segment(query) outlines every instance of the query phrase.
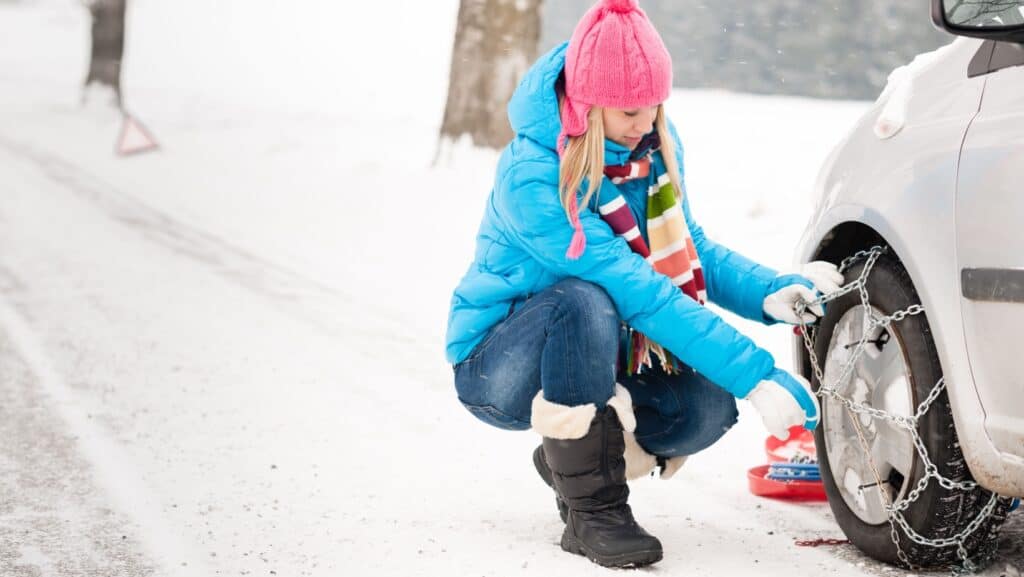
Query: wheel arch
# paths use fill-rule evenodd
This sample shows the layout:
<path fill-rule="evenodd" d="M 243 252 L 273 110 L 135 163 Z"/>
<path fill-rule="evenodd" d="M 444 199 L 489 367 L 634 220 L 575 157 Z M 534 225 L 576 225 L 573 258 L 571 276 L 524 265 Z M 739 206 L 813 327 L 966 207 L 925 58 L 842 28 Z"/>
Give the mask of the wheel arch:
<path fill-rule="evenodd" d="M 871 226 L 863 222 L 854 220 L 847 220 L 836 225 L 823 235 L 805 261 L 824 260 L 839 265 L 843 259 L 862 250 L 867 250 L 874 246 L 884 246 L 902 263 L 895 251 L 883 235 Z M 795 365 L 801 375 L 810 380 L 812 379 L 812 369 L 810 359 L 800 336 L 795 336 L 794 341 Z"/>
<path fill-rule="evenodd" d="M 956 428 L 968 465 L 974 478 L 981 486 L 1004 495 L 1023 496 L 1019 473 L 1024 470 L 1024 463 L 1015 457 L 998 452 L 981 423 L 986 417 L 968 364 L 959 307 L 954 310 L 932 312 L 928 316 L 949 395 Z M 943 295 L 943 289 L 920 282 L 922 278 L 939 279 L 935 274 L 943 267 L 932 256 L 927 263 L 908 262 L 901 255 L 912 251 L 905 243 L 914 239 L 903 239 L 884 217 L 872 210 L 861 207 L 844 206 L 828 215 L 834 218 L 841 214 L 844 218 L 836 218 L 829 227 L 818 220 L 818 230 L 827 230 L 815 239 L 805 237 L 799 252 L 800 262 L 824 260 L 838 264 L 848 256 L 876 245 L 884 246 L 908 273 L 916 291 L 927 311 L 942 303 L 957 302 Z M 793 354 L 794 369 L 810 380 L 812 372 L 810 360 L 801 337 L 794 335 Z M 959 282 L 953 282 L 955 289 L 959 288 Z M 927 247 L 918 247 L 927 252 Z"/>

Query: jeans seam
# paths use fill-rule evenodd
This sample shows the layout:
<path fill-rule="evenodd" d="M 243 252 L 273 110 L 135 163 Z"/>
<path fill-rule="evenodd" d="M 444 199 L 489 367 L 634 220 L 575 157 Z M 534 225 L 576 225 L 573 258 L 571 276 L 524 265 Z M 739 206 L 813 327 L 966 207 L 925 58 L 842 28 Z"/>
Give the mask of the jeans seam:
<path fill-rule="evenodd" d="M 516 301 L 509 303 L 509 310 L 504 318 L 491 327 L 480 342 L 474 348 L 467 357 L 455 366 L 474 360 L 480 356 L 491 342 L 501 333 L 505 331 L 510 321 L 517 320 L 525 315 L 513 316 L 525 305 L 527 301 L 520 302 L 518 307 L 515 307 Z"/>
<path fill-rule="evenodd" d="M 482 354 L 489 344 L 497 335 L 502 327 L 503 322 L 493 326 L 484 337 L 474 348 L 469 355 L 462 361 L 458 365 L 475 360 Z"/>
<path fill-rule="evenodd" d="M 560 332 L 563 339 L 562 348 L 565 353 L 562 358 L 563 364 L 563 372 L 569 396 L 569 406 L 577 406 L 580 395 L 572 366 L 571 359 L 575 356 L 570 348 L 572 344 L 570 336 L 564 325 Z M 564 313 L 557 320 L 558 323 L 565 325 L 566 321 Z"/>
<path fill-rule="evenodd" d="M 475 409 L 479 409 L 499 415 L 512 421 L 520 425 L 525 425 L 528 429 L 531 425 L 531 421 L 524 421 L 516 416 L 507 413 L 490 404 L 474 404 L 466 402 L 460 396 L 459 401 L 471 412 Z"/>
<path fill-rule="evenodd" d="M 596 307 L 592 306 L 587 306 L 583 307 L 582 306 L 583 326 L 588 327 L 595 327 L 593 312 Z M 582 358 L 581 356 L 580 361 L 587 363 L 593 363 L 595 359 Z"/>
<path fill-rule="evenodd" d="M 674 417 L 671 423 L 662 431 L 641 437 L 637 436 L 638 441 L 641 438 L 650 439 L 659 438 L 667 435 L 678 423 L 686 418 L 686 408 L 680 396 L 673 386 L 660 382 L 658 383 L 670 394 L 671 394 L 678 408 L 679 412 L 678 416 Z"/>
<path fill-rule="evenodd" d="M 638 435 L 636 437 L 638 442 L 654 440 L 659 440 L 670 435 L 668 435 L 678 423 L 684 420 L 685 415 L 680 415 L 680 417 L 673 419 L 673 422 L 663 430 L 658 432 L 642 436 Z M 718 439 L 734 426 L 738 421 L 738 411 L 733 417 L 730 424 L 719 434 Z M 718 441 L 713 441 L 713 443 Z"/>
<path fill-rule="evenodd" d="M 685 419 L 685 415 L 681 414 L 677 417 L 675 417 L 671 423 L 661 431 L 644 435 L 636 435 L 637 441 L 644 440 L 658 439 L 666 436 L 681 422 Z"/>
<path fill-rule="evenodd" d="M 508 330 L 513 324 L 518 322 L 527 316 L 523 314 L 516 316 L 510 315 L 503 319 L 497 324 L 492 327 L 484 338 L 473 350 L 470 355 L 459 364 L 469 363 L 478 359 L 498 336 Z"/>

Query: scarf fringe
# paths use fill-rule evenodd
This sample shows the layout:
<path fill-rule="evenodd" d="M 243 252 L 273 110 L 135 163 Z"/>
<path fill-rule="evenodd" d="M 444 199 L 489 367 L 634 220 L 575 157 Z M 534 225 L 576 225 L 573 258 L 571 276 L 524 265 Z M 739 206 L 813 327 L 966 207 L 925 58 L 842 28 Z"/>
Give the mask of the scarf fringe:
<path fill-rule="evenodd" d="M 666 374 L 673 375 L 680 373 L 682 365 L 678 359 L 667 350 L 638 331 L 630 328 L 630 337 L 626 360 L 626 374 L 630 376 L 642 374 L 647 369 L 653 369 L 653 358 L 657 358 L 662 369 Z"/>

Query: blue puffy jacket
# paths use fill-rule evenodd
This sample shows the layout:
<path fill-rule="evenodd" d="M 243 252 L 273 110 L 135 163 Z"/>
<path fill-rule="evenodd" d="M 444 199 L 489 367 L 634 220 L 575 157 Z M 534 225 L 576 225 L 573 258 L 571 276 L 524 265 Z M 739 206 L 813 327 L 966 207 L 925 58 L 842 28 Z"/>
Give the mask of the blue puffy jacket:
<path fill-rule="evenodd" d="M 678 359 L 742 399 L 775 367 L 773 357 L 710 311 L 691 299 L 628 247 L 595 212 L 581 206 L 580 217 L 586 237 L 586 250 L 577 261 L 565 257 L 573 233 L 558 195 L 559 160 L 555 141 L 561 129 L 555 83 L 564 66 L 566 42 L 540 58 L 522 79 L 508 106 L 509 119 L 516 135 L 500 156 L 495 180 L 478 233 L 474 261 L 454 291 L 448 323 L 445 353 L 450 364 L 464 360 L 490 329 L 506 317 L 511 305 L 565 278 L 576 277 L 599 285 L 608 293 L 624 322 L 670 350 Z M 693 219 L 684 194 L 684 211 L 704 272 L 709 300 L 746 318 L 770 324 L 762 312 L 763 300 L 776 272 L 709 240 Z M 617 185 L 646 236 L 647 182 L 640 178 Z M 605 164 L 624 164 L 629 158 L 630 150 L 606 139 Z M 672 126 L 680 172 L 683 166 L 682 147 Z M 606 178 L 602 186 L 615 186 Z"/>

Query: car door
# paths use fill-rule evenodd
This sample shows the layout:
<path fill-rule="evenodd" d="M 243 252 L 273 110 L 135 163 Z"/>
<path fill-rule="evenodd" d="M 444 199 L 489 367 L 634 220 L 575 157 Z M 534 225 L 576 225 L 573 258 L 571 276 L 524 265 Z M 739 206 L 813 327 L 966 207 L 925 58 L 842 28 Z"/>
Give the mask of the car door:
<path fill-rule="evenodd" d="M 961 308 L 970 364 L 980 399 L 986 414 L 984 427 L 999 451 L 1024 456 L 1024 328 L 1024 48 L 1017 44 L 990 41 L 985 43 L 992 52 L 985 55 L 983 45 L 979 61 L 988 65 L 972 71 L 972 75 L 986 75 L 986 83 L 978 114 L 969 126 L 962 148 L 957 180 L 956 218 L 957 254 L 961 285 Z"/>

